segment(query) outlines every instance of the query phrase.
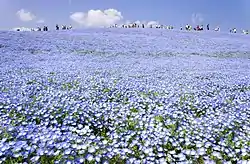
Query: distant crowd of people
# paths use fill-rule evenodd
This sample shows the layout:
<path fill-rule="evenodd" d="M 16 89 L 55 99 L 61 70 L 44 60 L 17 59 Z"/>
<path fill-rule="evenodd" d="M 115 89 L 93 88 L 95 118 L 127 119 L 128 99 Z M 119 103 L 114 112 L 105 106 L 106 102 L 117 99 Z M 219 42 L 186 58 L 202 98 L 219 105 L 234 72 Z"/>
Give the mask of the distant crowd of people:
<path fill-rule="evenodd" d="M 132 23 L 130 24 L 123 24 L 120 26 L 119 26 L 116 24 L 109 27 L 112 28 L 120 28 L 118 27 L 125 28 L 153 28 L 166 29 L 170 30 L 174 29 L 174 27 L 170 25 L 166 26 L 167 25 L 155 25 L 151 24 L 147 25 L 143 24 Z M 186 23 L 185 30 L 189 31 L 193 30 L 198 31 L 203 31 L 204 29 L 203 25 L 197 25 L 196 27 L 192 28 L 192 26 Z M 71 25 L 67 26 L 62 24 L 61 29 L 57 23 L 54 30 L 68 30 L 72 29 L 72 27 Z M 42 27 L 38 27 L 35 29 L 33 28 L 29 31 L 49 31 L 49 30 L 48 26 L 44 26 L 42 29 Z M 237 29 L 235 28 L 233 28 L 228 32 L 233 33 L 237 33 Z M 206 30 L 209 31 L 210 29 L 210 24 L 207 24 L 206 26 Z M 249 31 L 247 30 L 243 30 L 242 33 L 247 34 L 249 34 Z M 218 26 L 213 30 L 216 31 L 220 31 L 220 27 Z M 21 29 L 19 28 L 15 30 L 17 31 L 21 31 Z M 180 30 L 183 30 L 183 28 L 181 25 Z"/>
<path fill-rule="evenodd" d="M 193 30 L 198 31 L 203 31 L 204 29 L 203 25 L 197 25 L 196 27 L 192 28 L 192 26 L 188 24 L 185 26 L 185 29 L 189 31 Z M 207 24 L 206 26 L 206 30 L 209 31 L 210 29 L 210 24 Z M 213 30 L 216 31 L 220 31 L 220 27 L 218 26 Z M 181 29 L 182 31 L 182 26 Z"/>
<path fill-rule="evenodd" d="M 64 30 L 68 30 L 72 29 L 72 28 L 71 24 L 70 26 L 62 25 L 61 29 Z M 56 26 L 56 30 L 60 30 L 60 28 L 58 24 Z"/>
<path fill-rule="evenodd" d="M 133 23 L 129 24 L 124 24 L 120 26 L 119 26 L 116 24 L 109 27 L 112 28 L 120 28 L 118 27 L 125 28 L 155 28 L 170 29 L 170 30 L 175 28 L 174 27 L 170 25 L 171 26 L 159 25 L 151 25 L 153 24 L 148 25 L 142 24 Z M 205 30 L 203 26 L 204 25 L 197 25 L 197 26 L 193 28 L 191 25 L 187 24 L 185 27 L 185 30 L 189 31 L 193 30 L 197 31 L 201 31 Z M 233 33 L 237 33 L 237 29 L 235 28 L 233 28 L 228 32 Z M 211 24 L 207 24 L 206 26 L 206 30 L 208 31 L 211 30 L 210 25 Z M 216 31 L 220 31 L 220 27 L 218 25 L 217 27 L 212 30 Z M 249 34 L 249 32 L 250 31 L 246 30 L 241 31 L 245 34 Z M 183 28 L 181 25 L 180 30 L 183 30 Z"/>
<path fill-rule="evenodd" d="M 36 31 L 48 31 L 48 29 L 49 31 L 48 26 L 44 26 L 43 28 L 39 27 L 38 26 Z M 35 29 L 31 29 L 31 31 L 35 31 Z"/>
<path fill-rule="evenodd" d="M 62 24 L 61 29 L 58 24 L 56 24 L 55 29 L 56 30 L 61 30 L 59 29 L 64 30 L 68 30 L 72 29 L 72 28 L 71 24 L 70 26 L 63 25 Z M 42 26 L 44 27 L 31 28 L 30 31 L 49 31 L 49 30 L 48 26 Z M 16 31 L 22 31 L 22 29 L 21 28 L 17 28 Z"/>
<path fill-rule="evenodd" d="M 230 33 L 237 33 L 237 29 L 235 28 L 231 29 L 230 28 Z M 245 34 L 249 34 L 249 32 L 250 31 L 246 30 L 241 31 Z"/>

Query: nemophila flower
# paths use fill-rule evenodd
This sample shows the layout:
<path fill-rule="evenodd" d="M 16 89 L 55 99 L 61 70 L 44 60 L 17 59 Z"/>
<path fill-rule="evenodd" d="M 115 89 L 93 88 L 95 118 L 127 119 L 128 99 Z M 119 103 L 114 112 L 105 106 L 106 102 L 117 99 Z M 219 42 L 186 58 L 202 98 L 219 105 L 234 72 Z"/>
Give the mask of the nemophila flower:
<path fill-rule="evenodd" d="M 229 154 L 228 152 L 228 156 L 232 158 L 235 157 L 235 153 L 230 152 Z"/>
<path fill-rule="evenodd" d="M 89 154 L 87 154 L 86 157 L 87 160 L 90 161 L 94 160 L 94 159 L 93 155 Z"/>
<path fill-rule="evenodd" d="M 86 150 L 87 149 L 87 145 L 83 144 L 82 143 L 81 148 L 82 150 Z"/>
<path fill-rule="evenodd" d="M 94 153 L 95 151 L 95 147 L 89 147 L 88 150 L 89 153 Z"/>
<path fill-rule="evenodd" d="M 110 163 L 106 160 L 101 163 L 103 164 L 108 164 Z"/>
<path fill-rule="evenodd" d="M 211 154 L 219 159 L 222 159 L 222 157 L 220 153 L 218 152 L 214 152 Z"/>
<path fill-rule="evenodd" d="M 20 153 L 15 153 L 14 152 L 13 157 L 17 158 L 22 156 L 22 154 Z"/>
<path fill-rule="evenodd" d="M 236 154 L 237 153 L 240 153 L 241 151 L 241 149 L 235 149 Z"/>
<path fill-rule="evenodd" d="M 81 158 L 77 160 L 81 163 L 84 163 L 85 159 L 83 158 Z"/>
<path fill-rule="evenodd" d="M 205 155 L 206 153 L 206 149 L 204 148 L 200 148 L 200 150 L 199 148 L 197 152 L 198 154 L 199 155 Z"/>
<path fill-rule="evenodd" d="M 68 150 L 67 148 L 64 152 L 65 155 L 69 155 L 72 151 L 70 148 Z"/>

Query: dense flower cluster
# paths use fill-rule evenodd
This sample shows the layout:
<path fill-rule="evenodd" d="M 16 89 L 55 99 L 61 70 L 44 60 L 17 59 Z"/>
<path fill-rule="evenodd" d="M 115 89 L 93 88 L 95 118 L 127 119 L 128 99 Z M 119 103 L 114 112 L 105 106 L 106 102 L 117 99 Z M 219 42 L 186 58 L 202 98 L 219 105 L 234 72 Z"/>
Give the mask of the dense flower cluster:
<path fill-rule="evenodd" d="M 13 163 L 99 163 L 195 163 L 213 163 L 218 162 L 247 163 L 250 158 L 250 44 L 245 37 L 235 35 L 232 42 L 227 34 L 201 34 L 170 31 L 165 33 L 161 31 L 151 30 L 102 29 L 98 30 L 38 33 L 28 33 L 0 32 L 0 144 L 0 163 L 6 162 Z"/>

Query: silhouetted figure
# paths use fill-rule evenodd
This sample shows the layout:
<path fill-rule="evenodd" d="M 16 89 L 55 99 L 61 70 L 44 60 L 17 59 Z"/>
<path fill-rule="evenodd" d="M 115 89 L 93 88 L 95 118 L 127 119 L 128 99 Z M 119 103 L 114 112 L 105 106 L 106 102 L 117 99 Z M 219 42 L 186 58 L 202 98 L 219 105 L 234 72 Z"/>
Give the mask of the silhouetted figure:
<path fill-rule="evenodd" d="M 66 25 L 63 25 L 62 28 L 62 30 L 66 30 Z"/>
<path fill-rule="evenodd" d="M 231 29 L 230 28 L 230 33 L 237 33 L 237 29 L 235 28 Z"/>
<path fill-rule="evenodd" d="M 56 30 L 59 30 L 59 26 L 60 25 L 56 24 Z"/>
<path fill-rule="evenodd" d="M 215 31 L 220 31 L 220 27 L 219 26 L 215 28 Z"/>
<path fill-rule="evenodd" d="M 211 25 L 207 24 L 207 30 L 210 30 L 210 27 L 209 26 Z"/>
<path fill-rule="evenodd" d="M 237 29 L 235 27 L 233 30 L 233 33 L 236 33 L 237 31 Z"/>
<path fill-rule="evenodd" d="M 146 25 L 142 24 L 142 28 L 145 28 L 145 26 Z"/>
<path fill-rule="evenodd" d="M 199 25 L 199 30 L 202 31 L 203 31 L 203 25 L 201 25 L 200 27 Z"/>
<path fill-rule="evenodd" d="M 243 34 L 249 34 L 249 31 L 247 30 L 243 30 Z"/>
<path fill-rule="evenodd" d="M 195 30 L 199 31 L 200 29 L 199 25 L 197 25 L 197 27 L 193 30 Z"/>
<path fill-rule="evenodd" d="M 46 26 L 44 26 L 43 29 L 43 31 L 48 31 L 48 27 Z"/>
<path fill-rule="evenodd" d="M 186 30 L 191 30 L 192 28 L 188 23 L 185 27 Z"/>

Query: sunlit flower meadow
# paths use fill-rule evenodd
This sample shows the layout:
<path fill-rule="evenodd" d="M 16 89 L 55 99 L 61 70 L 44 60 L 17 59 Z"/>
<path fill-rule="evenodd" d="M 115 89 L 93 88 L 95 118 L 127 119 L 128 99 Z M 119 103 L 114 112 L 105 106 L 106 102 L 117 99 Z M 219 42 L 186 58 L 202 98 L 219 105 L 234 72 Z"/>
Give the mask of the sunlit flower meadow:
<path fill-rule="evenodd" d="M 169 31 L 154 29 L 91 29 L 87 30 L 52 32 L 0 32 L 0 163 L 64 163 L 68 164 L 79 163 L 127 164 L 154 163 L 158 164 L 171 163 L 235 163 L 248 164 L 250 158 L 250 36 L 245 35 L 208 32 L 191 32 Z"/>

